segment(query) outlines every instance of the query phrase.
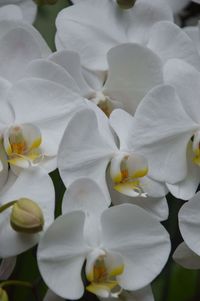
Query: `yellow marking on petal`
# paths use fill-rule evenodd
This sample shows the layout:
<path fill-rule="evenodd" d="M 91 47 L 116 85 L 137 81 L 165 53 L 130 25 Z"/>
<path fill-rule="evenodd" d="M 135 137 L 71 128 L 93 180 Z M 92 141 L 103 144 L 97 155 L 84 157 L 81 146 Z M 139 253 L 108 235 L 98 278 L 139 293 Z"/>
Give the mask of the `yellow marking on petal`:
<path fill-rule="evenodd" d="M 116 281 L 109 281 L 111 282 L 102 283 L 98 284 L 100 283 L 92 283 L 86 287 L 86 291 L 87 290 L 92 293 L 98 295 L 98 292 L 101 291 L 105 290 L 110 292 L 113 289 L 117 286 L 118 286 L 118 282 Z"/>
<path fill-rule="evenodd" d="M 135 171 L 135 173 L 131 175 L 131 178 L 141 178 L 147 175 L 148 173 L 148 168 L 146 168 L 139 170 Z"/>
<path fill-rule="evenodd" d="M 121 171 L 120 173 L 116 174 L 113 179 L 113 181 L 116 183 L 120 183 L 123 179 Z"/>
<path fill-rule="evenodd" d="M 193 163 L 194 163 L 200 166 L 200 156 L 198 157 L 196 157 L 192 159 Z"/>
<path fill-rule="evenodd" d="M 30 147 L 30 149 L 38 148 L 41 144 L 42 141 L 41 137 L 37 137 L 39 138 L 35 139 Z"/>
<path fill-rule="evenodd" d="M 123 273 L 124 271 L 124 265 L 119 265 L 121 266 L 118 266 L 114 268 L 109 272 L 109 276 L 117 276 Z"/>
<path fill-rule="evenodd" d="M 6 149 L 6 152 L 8 156 L 12 154 L 12 149 L 10 144 Z"/>
<path fill-rule="evenodd" d="M 119 184 L 114 186 L 114 189 L 119 192 L 123 192 L 122 193 L 126 190 L 128 189 L 133 190 L 137 190 L 138 192 L 142 189 L 139 188 L 140 183 L 139 180 L 138 180 L 131 182 L 127 182 L 121 183 Z"/>

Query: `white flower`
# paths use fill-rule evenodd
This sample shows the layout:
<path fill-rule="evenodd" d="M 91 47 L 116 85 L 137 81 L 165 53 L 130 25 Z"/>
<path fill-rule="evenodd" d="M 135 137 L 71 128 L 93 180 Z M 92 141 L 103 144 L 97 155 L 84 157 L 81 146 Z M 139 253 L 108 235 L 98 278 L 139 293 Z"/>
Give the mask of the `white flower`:
<path fill-rule="evenodd" d="M 16 167 L 25 168 L 36 165 L 42 165 L 49 172 L 55 169 L 57 165 L 56 158 L 58 147 L 68 120 L 74 107 L 76 107 L 76 99 L 71 92 L 71 100 L 68 96 L 68 102 L 65 98 L 68 92 L 65 88 L 46 80 L 34 79 L 23 79 L 11 87 L 8 81 L 0 80 L 1 88 L 1 106 L 2 114 L 0 118 L 0 132 L 3 138 L 3 144 L 11 166 L 16 173 L 18 173 Z"/>
<path fill-rule="evenodd" d="M 199 164 L 200 153 L 199 149 L 200 135 L 200 121 L 198 112 L 200 91 L 200 74 L 191 66 L 179 60 L 173 60 L 165 66 L 165 81 L 174 86 L 176 90 L 169 86 L 158 87 L 152 90 L 146 96 L 140 104 L 135 115 L 134 133 L 132 133 L 132 138 L 135 142 L 135 150 L 140 149 L 148 159 L 149 165 L 149 174 L 152 178 L 169 183 L 168 188 L 175 196 L 186 200 L 194 196 L 199 183 L 199 177 L 200 173 Z"/>
<path fill-rule="evenodd" d="M 112 181 L 111 195 L 113 189 L 129 197 L 146 197 L 147 195 L 153 198 L 158 198 L 159 200 L 153 200 L 145 203 L 141 202 L 141 205 L 148 208 L 147 210 L 154 211 L 161 219 L 165 219 L 168 211 L 165 198 L 163 199 L 167 192 L 166 188 L 162 183 L 153 181 L 148 175 L 148 164 L 141 152 L 135 152 L 134 147 L 134 141 L 129 139 L 131 137 L 130 133 L 133 123 L 133 117 L 122 110 L 114 110 L 109 120 L 102 111 L 92 104 L 88 105 L 92 108 L 81 110 L 74 115 L 70 121 L 67 127 L 60 145 L 58 156 L 58 166 L 63 181 L 67 188 L 75 180 L 86 176 L 98 183 L 110 204 L 110 199 L 106 179 L 106 171 L 109 164 L 109 177 Z M 140 205 L 139 199 L 131 201 Z M 122 203 L 125 200 L 121 199 Z M 163 200 L 159 203 L 162 198 Z"/>
<path fill-rule="evenodd" d="M 199 56 L 192 42 L 184 32 L 179 27 L 172 23 L 172 13 L 166 1 L 158 0 L 154 1 L 144 0 L 138 0 L 132 9 L 125 11 L 120 9 L 114 1 L 102 0 L 103 1 L 93 0 L 85 0 L 78 3 L 61 11 L 58 16 L 56 22 L 57 27 L 56 42 L 58 50 L 68 50 L 77 51 L 81 58 L 81 62 L 84 67 L 97 71 L 107 70 L 106 54 L 114 46 L 125 43 L 136 43 L 148 47 L 160 57 L 163 63 L 172 58 L 181 58 L 192 64 L 200 70 L 200 63 Z"/>
<path fill-rule="evenodd" d="M 23 171 L 17 178 L 11 173 L 6 185 L 0 194 L 1 206 L 13 201 L 18 200 L 22 198 L 26 198 L 36 202 L 42 211 L 44 218 L 44 227 L 42 232 L 35 234 L 25 234 L 17 232 L 12 228 L 10 224 L 11 212 L 11 207 L 0 213 L 0 238 L 1 242 L 0 249 L 0 257 L 3 258 L 17 255 L 23 252 L 38 243 L 38 241 L 43 233 L 47 228 L 54 220 L 54 214 L 55 198 L 54 187 L 52 182 L 48 174 L 38 167 L 37 169 L 31 169 Z"/>
<path fill-rule="evenodd" d="M 37 11 L 37 7 L 34 1 L 32 0 L 0 0 L 0 20 L 5 19 L 5 20 L 8 19 L 12 20 L 15 19 L 19 20 L 23 20 L 29 23 L 33 23 L 35 19 Z"/>
<path fill-rule="evenodd" d="M 200 199 L 200 191 L 195 196 L 183 205 L 179 212 L 179 226 L 181 234 L 184 240 L 184 242 L 178 247 L 173 256 L 176 261 L 180 264 L 187 268 L 192 269 L 200 269 L 200 252 L 199 231 L 200 225 L 199 221 Z"/>
<path fill-rule="evenodd" d="M 64 299 L 58 296 L 53 292 L 49 289 L 48 290 L 43 300 L 44 301 L 64 301 Z"/>
<path fill-rule="evenodd" d="M 86 259 L 85 273 L 88 281 L 87 290 L 101 297 L 117 296 L 121 292 L 121 288 L 129 290 L 138 290 L 151 282 L 162 269 L 167 259 L 170 249 L 169 237 L 164 228 L 160 225 L 158 221 L 142 209 L 137 206 L 128 204 L 124 204 L 104 210 L 100 217 L 100 223 L 98 218 L 94 219 L 87 223 L 88 215 L 82 211 L 72 211 L 65 214 L 58 218 L 49 228 L 44 235 L 40 242 L 37 255 L 39 267 L 41 274 L 50 289 L 54 291 L 58 296 L 69 299 L 78 299 L 84 294 L 84 288 L 81 277 L 82 267 Z M 95 194 L 91 194 L 90 199 L 95 207 Z M 93 193 L 96 191 L 93 186 Z"/>
<path fill-rule="evenodd" d="M 97 72 L 93 73 L 81 66 L 80 57 L 76 52 L 66 51 L 57 52 L 47 58 L 49 60 L 37 60 L 32 62 L 27 68 L 25 77 L 33 77 L 42 78 L 54 81 L 66 87 L 82 99 L 87 99 L 99 106 L 108 117 L 114 108 L 120 107 L 132 114 L 135 112 L 138 104 L 147 92 L 153 87 L 163 83 L 163 66 L 159 57 L 152 51 L 146 47 L 136 44 L 128 43 L 111 48 L 107 55 L 108 65 L 108 71 L 101 73 Z"/>

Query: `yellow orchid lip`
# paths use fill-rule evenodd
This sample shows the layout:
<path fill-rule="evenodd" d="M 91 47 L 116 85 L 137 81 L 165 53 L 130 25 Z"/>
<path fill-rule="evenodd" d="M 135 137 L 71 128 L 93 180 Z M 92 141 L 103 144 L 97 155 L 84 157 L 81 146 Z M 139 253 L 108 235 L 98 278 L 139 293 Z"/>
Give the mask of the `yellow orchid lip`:
<path fill-rule="evenodd" d="M 116 277 L 122 274 L 124 270 L 124 265 L 120 263 L 120 264 L 111 268 L 108 268 L 105 261 L 106 255 L 101 255 L 95 261 L 91 271 L 87 274 L 87 278 L 90 283 L 86 288 L 88 291 L 99 296 L 101 296 L 107 294 L 108 296 L 112 296 L 112 293 L 114 289 L 116 295 L 121 289 L 117 280 Z"/>
<path fill-rule="evenodd" d="M 4 145 L 6 152 L 8 156 L 8 163 L 19 167 L 26 168 L 30 165 L 34 165 L 41 161 L 43 157 L 42 150 L 41 152 L 40 146 L 42 142 L 41 134 L 39 129 L 35 126 L 31 124 L 24 124 L 10 127 L 4 134 Z"/>
<path fill-rule="evenodd" d="M 114 189 L 119 192 L 126 195 L 131 196 L 137 196 L 137 195 L 146 197 L 146 195 L 143 191 L 140 179 L 144 177 L 148 174 L 148 168 L 146 162 L 146 160 L 141 156 L 133 154 L 131 155 L 123 155 L 122 153 L 122 155 L 115 158 L 111 161 L 111 177 L 114 183 Z"/>

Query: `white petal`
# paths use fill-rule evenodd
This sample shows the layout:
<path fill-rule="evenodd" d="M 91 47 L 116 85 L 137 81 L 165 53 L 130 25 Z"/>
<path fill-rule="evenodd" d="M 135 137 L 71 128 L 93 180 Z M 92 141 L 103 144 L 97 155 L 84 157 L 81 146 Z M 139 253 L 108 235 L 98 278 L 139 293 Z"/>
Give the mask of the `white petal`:
<path fill-rule="evenodd" d="M 49 176 L 41 169 L 37 168 L 38 169 L 31 169 L 27 171 L 23 171 L 20 175 L 16 180 L 12 186 L 5 191 L 1 193 L 0 197 L 2 204 L 25 197 L 37 202 L 43 213 L 45 222 L 44 229 L 45 229 L 53 222 L 54 216 L 54 200 L 55 196 L 53 184 Z M 28 234 L 22 234 L 18 233 L 11 228 L 10 223 L 10 208 L 0 214 L 0 238 L 1 242 L 0 249 L 0 257 L 7 257 L 17 255 L 30 248 L 35 245 L 38 241 L 41 235 L 39 234 L 30 235 Z"/>
<path fill-rule="evenodd" d="M 55 53 L 51 55 L 49 59 L 61 66 L 69 73 L 76 83 L 78 85 L 80 92 L 81 95 L 86 97 L 88 95 L 93 91 L 88 85 L 86 82 L 82 73 L 82 69 L 80 60 L 80 56 L 76 52 L 70 51 L 61 51 Z"/>
<path fill-rule="evenodd" d="M 71 90 L 76 93 L 80 94 L 80 91 L 76 83 L 66 70 L 57 64 L 48 60 L 40 59 L 37 60 L 35 60 L 29 64 L 24 75 L 24 77 L 33 77 L 51 81 L 64 86 L 65 87 Z"/>
<path fill-rule="evenodd" d="M 51 51 L 44 39 L 42 37 L 40 33 L 32 26 L 19 20 L 3 20 L 1 21 L 0 22 L 0 38 L 7 35 L 7 34 L 11 34 L 9 32 L 13 30 L 18 30 L 20 29 L 27 32 L 32 37 L 32 41 L 31 44 L 34 43 L 36 43 L 40 50 L 41 56 L 44 57 L 48 56 L 51 52 Z"/>
<path fill-rule="evenodd" d="M 187 269 L 200 269 L 200 256 L 199 256 L 195 253 L 183 242 L 178 246 L 173 255 L 173 260 L 174 258 L 175 262 Z"/>
<path fill-rule="evenodd" d="M 42 55 L 40 47 L 33 38 L 29 31 L 23 28 L 17 28 L 11 30 L 1 38 L 0 49 L 0 75 L 10 81 L 13 82 L 21 78 L 27 65 L 31 60 L 42 57 Z"/>
<path fill-rule="evenodd" d="M 182 236 L 189 248 L 198 255 L 200 256 L 200 248 L 199 233 L 200 225 L 199 220 L 200 200 L 200 192 L 197 192 L 195 196 L 182 206 L 182 207 L 179 212 L 179 225 Z"/>
<path fill-rule="evenodd" d="M 1 261 L 0 268 L 0 279 L 1 281 L 4 280 L 8 279 L 12 273 L 15 267 L 17 259 L 17 257 L 10 257 L 6 258 Z"/>
<path fill-rule="evenodd" d="M 58 166 L 62 179 L 67 187 L 73 181 L 78 178 L 88 176 L 98 183 L 103 190 L 108 194 L 105 177 L 105 173 L 108 163 L 112 157 L 113 153 L 117 150 L 115 144 L 108 141 L 105 138 L 102 132 L 102 124 L 98 124 L 97 118 L 95 114 L 92 110 L 85 110 L 78 111 L 70 121 L 67 127 L 60 145 L 58 157 Z M 108 122 L 107 119 L 104 120 Z"/>
<path fill-rule="evenodd" d="M 154 301 L 154 299 L 151 287 L 150 285 L 140 290 L 128 292 L 129 291 L 122 291 L 122 292 L 118 298 L 119 301 Z M 113 301 L 117 299 L 111 298 L 107 298 L 108 301 Z M 101 298 L 99 299 L 103 301 L 103 298 Z"/>
<path fill-rule="evenodd" d="M 187 144 L 197 128 L 200 126 L 193 122 L 183 109 L 182 105 L 173 88 L 169 86 L 160 86 L 150 91 L 140 104 L 135 114 L 134 123 L 130 137 L 129 147 L 140 153 L 141 152 L 147 158 L 149 166 L 149 176 L 151 176 L 157 180 L 162 182 L 175 183 L 184 179 L 187 173 L 187 160 L 186 156 Z"/>
<path fill-rule="evenodd" d="M 44 299 L 42 300 L 45 301 L 64 301 L 64 299 L 58 296 L 53 292 L 49 289 L 48 290 L 46 294 Z"/>
<path fill-rule="evenodd" d="M 175 87 L 176 91 L 180 98 L 182 104 L 185 110 L 191 118 L 200 124 L 200 117 L 198 113 L 199 102 L 200 96 L 200 73 L 192 66 L 186 63 L 181 60 L 174 60 L 169 61 L 165 66 L 164 71 L 165 82 Z"/>
<path fill-rule="evenodd" d="M 108 207 L 110 200 L 106 200 L 104 195 L 100 188 L 96 182 L 88 178 L 80 178 L 69 185 L 67 190 L 64 196 L 62 204 L 62 212 L 63 214 L 69 212 L 77 210 L 81 210 L 88 214 L 89 215 L 94 215 L 98 216 Z"/>
<path fill-rule="evenodd" d="M 75 211 L 64 215 L 55 220 L 55 221 L 48 229 L 40 242 L 37 255 L 38 259 L 39 269 L 42 276 L 48 287 L 61 297 L 69 299 L 78 299 L 83 295 L 84 289 L 81 277 L 81 269 L 88 250 L 83 237 L 84 218 L 84 213 L 80 211 Z"/>
<path fill-rule="evenodd" d="M 137 44 L 124 44 L 115 47 L 111 49 L 108 53 L 108 62 L 109 66 L 108 77 L 104 87 L 104 94 L 109 96 L 110 98 L 123 104 L 123 108 L 133 115 L 139 103 L 145 95 L 151 88 L 155 86 L 163 83 L 162 65 L 161 61 L 158 56 L 149 49 L 145 47 L 141 46 Z"/>
<path fill-rule="evenodd" d="M 193 65 L 200 71 L 200 61 L 198 52 L 195 46 L 191 40 L 188 36 L 184 31 L 174 24 L 170 22 L 160 22 L 155 24 L 151 32 L 149 40 L 148 47 L 154 51 L 161 58 L 163 62 L 165 62 L 170 59 L 174 59 L 176 58 L 182 59 L 189 63 Z"/>
<path fill-rule="evenodd" d="M 102 235 L 103 245 L 106 250 L 110 250 L 112 252 L 116 252 L 121 255 L 124 263 L 124 271 L 122 275 L 118 277 L 119 282 L 122 288 L 130 290 L 138 290 L 151 282 L 160 272 L 166 263 L 170 250 L 170 243 L 169 236 L 165 229 L 161 226 L 159 222 L 144 210 L 136 205 L 124 204 L 107 209 L 102 215 Z"/>
<path fill-rule="evenodd" d="M 199 26 L 187 26 L 183 28 L 184 32 L 188 35 L 193 42 L 196 47 L 198 52 L 200 52 L 200 39 Z"/>
<path fill-rule="evenodd" d="M 80 178 L 69 185 L 64 195 L 62 203 L 62 214 L 69 212 L 77 210 L 81 210 L 85 212 L 86 216 L 85 227 L 85 234 L 90 244 L 95 246 L 98 245 L 99 237 L 99 229 L 100 217 L 102 213 L 110 204 L 110 200 L 109 196 L 106 200 L 104 193 L 96 182 L 88 178 Z"/>
<path fill-rule="evenodd" d="M 185 7 L 189 2 L 189 0 L 167 0 L 167 1 L 171 7 L 174 13 L 178 12 L 179 11 Z"/>
<path fill-rule="evenodd" d="M 0 18 L 1 22 L 3 20 L 22 20 L 23 18 L 21 9 L 16 5 L 15 5 L 9 4 L 11 5 L 5 5 L 2 7 L 0 7 Z"/>
<path fill-rule="evenodd" d="M 111 114 L 109 118 L 109 121 L 111 126 L 116 133 L 119 139 L 120 145 L 120 150 L 124 151 L 127 150 L 128 147 L 128 143 L 130 135 L 130 131 L 132 130 L 133 122 L 133 116 L 121 109 L 115 109 Z"/>
<path fill-rule="evenodd" d="M 37 7 L 35 3 L 33 2 L 35 1 L 29 0 L 24 0 L 26 1 L 22 1 L 19 3 L 19 7 L 21 8 L 23 15 L 25 21 L 31 24 L 32 23 L 33 23 L 36 17 L 37 9 Z"/>
<path fill-rule="evenodd" d="M 112 203 L 115 205 L 126 203 L 135 204 L 141 207 L 146 210 L 156 218 L 160 221 L 166 220 L 168 218 L 169 212 L 167 201 L 165 197 L 161 198 L 162 197 L 158 198 L 146 197 L 147 198 L 141 197 L 130 197 L 120 194 L 113 189 L 110 191 Z"/>
<path fill-rule="evenodd" d="M 198 186 L 200 182 L 200 168 L 194 163 L 193 162 L 194 154 L 193 154 L 191 145 L 189 142 L 188 149 L 188 155 L 187 153 L 188 159 L 187 158 L 188 166 L 188 172 L 186 178 L 180 182 L 177 183 L 173 185 L 171 184 L 167 184 L 167 186 L 170 191 L 176 198 L 184 200 L 188 200 L 194 196 L 197 190 Z"/>

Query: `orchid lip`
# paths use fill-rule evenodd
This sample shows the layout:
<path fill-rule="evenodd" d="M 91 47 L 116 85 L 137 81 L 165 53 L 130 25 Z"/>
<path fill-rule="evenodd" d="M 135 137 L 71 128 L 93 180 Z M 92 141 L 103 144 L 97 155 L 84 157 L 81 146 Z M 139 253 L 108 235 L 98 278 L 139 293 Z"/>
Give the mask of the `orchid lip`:
<path fill-rule="evenodd" d="M 124 153 L 124 152 L 114 157 L 111 161 L 110 170 L 110 174 L 114 184 L 114 189 L 119 192 L 128 196 L 139 196 L 146 197 L 147 195 L 143 190 L 140 179 L 144 177 L 148 174 L 148 167 L 146 159 L 143 156 L 132 153 Z"/>

